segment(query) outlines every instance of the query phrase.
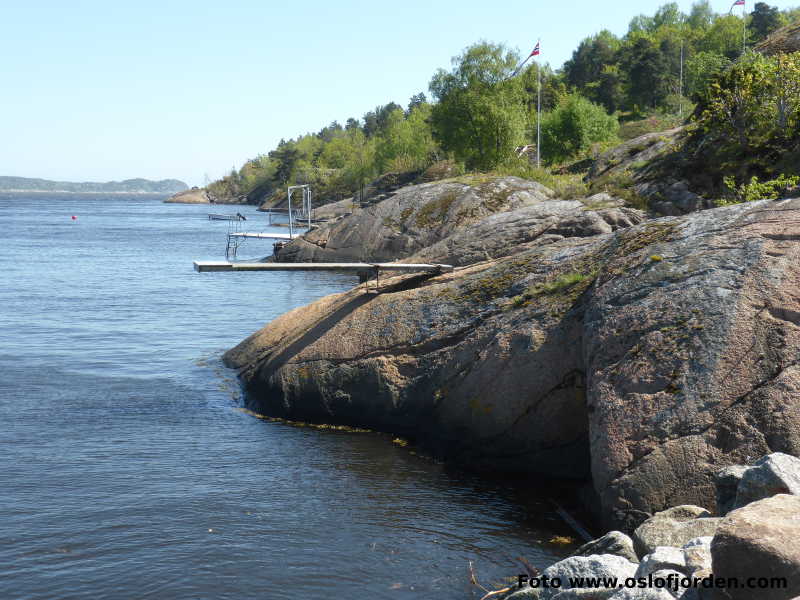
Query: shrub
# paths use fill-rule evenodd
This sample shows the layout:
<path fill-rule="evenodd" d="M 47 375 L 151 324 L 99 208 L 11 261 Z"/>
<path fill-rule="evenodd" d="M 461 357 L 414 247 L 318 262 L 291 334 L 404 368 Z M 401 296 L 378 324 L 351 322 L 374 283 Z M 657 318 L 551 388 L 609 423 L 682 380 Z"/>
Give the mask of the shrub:
<path fill-rule="evenodd" d="M 602 106 L 593 103 L 578 94 L 570 94 L 565 97 L 554 110 L 542 116 L 542 156 L 550 163 L 562 162 L 587 152 L 595 143 L 612 141 L 616 138 L 619 127 L 617 118 L 608 114 Z"/>
<path fill-rule="evenodd" d="M 777 199 L 785 196 L 789 191 L 800 184 L 800 176 L 789 176 L 782 174 L 778 177 L 770 181 L 760 182 L 757 176 L 753 176 L 748 183 L 737 186 L 734 177 L 725 177 L 724 180 L 727 191 L 726 197 L 717 201 L 717 206 L 723 206 L 765 199 Z"/>

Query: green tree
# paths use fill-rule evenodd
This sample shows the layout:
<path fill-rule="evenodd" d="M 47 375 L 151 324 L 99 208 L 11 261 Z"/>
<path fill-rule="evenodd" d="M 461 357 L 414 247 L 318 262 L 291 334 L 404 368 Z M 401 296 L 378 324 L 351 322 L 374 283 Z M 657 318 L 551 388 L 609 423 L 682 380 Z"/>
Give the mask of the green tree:
<path fill-rule="evenodd" d="M 614 140 L 619 129 L 618 119 L 606 113 L 603 107 L 593 103 L 578 94 L 571 94 L 564 98 L 556 109 L 544 115 L 542 121 L 542 144 L 543 158 L 550 163 L 556 163 L 579 155 L 587 151 L 595 143 Z"/>
<path fill-rule="evenodd" d="M 616 63 L 618 52 L 621 46 L 621 42 L 614 34 L 606 29 L 597 34 L 584 39 L 573 53 L 571 58 L 563 65 L 564 72 L 568 84 L 582 90 L 594 82 L 598 81 L 605 67 Z"/>
<path fill-rule="evenodd" d="M 459 56 L 453 59 L 454 68 L 449 72 L 440 69 L 430 82 L 430 90 L 438 102 L 432 109 L 431 120 L 434 134 L 445 151 L 451 152 L 470 169 L 491 170 L 512 156 L 515 148 L 523 142 L 526 125 L 526 118 L 523 94 L 519 80 L 510 78 L 520 56 L 500 45 L 483 42 L 469 47 Z"/>
<path fill-rule="evenodd" d="M 698 49 L 707 52 L 711 52 L 722 55 L 733 61 L 742 54 L 743 48 L 743 40 L 742 17 L 734 15 L 725 15 L 717 18 L 705 34 L 698 44 Z"/>
<path fill-rule="evenodd" d="M 780 10 L 763 2 L 759 2 L 755 4 L 748 27 L 751 33 L 753 41 L 758 42 L 764 39 L 770 34 L 782 26 Z"/>
<path fill-rule="evenodd" d="M 685 72 L 686 74 L 686 96 L 697 99 L 707 89 L 709 84 L 725 70 L 732 63 L 723 55 L 711 52 L 699 52 L 687 60 Z"/>
<path fill-rule="evenodd" d="M 428 121 L 431 114 L 431 105 L 424 103 L 415 107 L 406 119 L 402 110 L 398 109 L 394 111 L 389 116 L 384 133 L 378 138 L 376 148 L 376 166 L 380 172 L 408 172 L 420 170 L 426 167 L 431 163 L 436 151 L 436 147 Z"/>
<path fill-rule="evenodd" d="M 623 50 L 621 62 L 628 74 L 629 85 L 628 92 L 631 103 L 641 109 L 645 108 L 654 109 L 661 105 L 672 90 L 676 73 L 672 66 L 669 52 L 665 52 L 648 37 L 639 34 L 634 42 Z"/>
<path fill-rule="evenodd" d="M 687 19 L 687 23 L 690 28 L 698 30 L 706 30 L 711 26 L 715 19 L 716 15 L 709 0 L 701 0 L 693 4 Z"/>
<path fill-rule="evenodd" d="M 423 105 L 427 104 L 427 99 L 426 95 L 422 92 L 414 95 L 410 98 L 406 113 L 408 115 L 416 108 Z"/>
<path fill-rule="evenodd" d="M 273 175 L 273 179 L 276 183 L 285 184 L 289 182 L 293 175 L 297 163 L 301 156 L 301 154 L 295 146 L 293 142 L 286 142 L 282 139 L 277 148 L 269 153 L 268 157 L 275 162 L 275 170 Z"/>

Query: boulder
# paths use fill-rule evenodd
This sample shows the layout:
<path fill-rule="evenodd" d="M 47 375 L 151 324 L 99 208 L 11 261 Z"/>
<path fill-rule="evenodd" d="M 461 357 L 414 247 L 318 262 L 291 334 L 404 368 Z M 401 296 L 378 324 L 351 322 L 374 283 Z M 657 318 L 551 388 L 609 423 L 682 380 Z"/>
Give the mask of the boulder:
<path fill-rule="evenodd" d="M 730 513 L 721 524 L 711 546 L 714 577 L 739 579 L 739 589 L 716 590 L 716 598 L 720 600 L 751 600 L 756 597 L 760 600 L 787 600 L 796 596 L 800 590 L 800 496 L 780 495 L 758 501 Z M 788 589 L 755 589 L 747 586 L 750 577 L 763 578 L 785 578 L 788 583 Z"/>
<path fill-rule="evenodd" d="M 721 516 L 725 515 L 736 507 L 736 498 L 739 485 L 744 474 L 748 470 L 748 466 L 734 465 L 723 469 L 717 473 L 715 480 L 717 514 Z"/>
<path fill-rule="evenodd" d="M 745 471 L 738 486 L 734 508 L 741 508 L 752 502 L 780 494 L 787 494 L 800 495 L 800 459 L 783 453 L 774 453 L 761 459 L 750 468 Z"/>
<path fill-rule="evenodd" d="M 633 535 L 634 546 L 640 557 L 653 553 L 660 546 L 680 548 L 695 538 L 713 535 L 720 519 L 706 516 L 710 514 L 706 510 L 696 506 L 687 505 L 673 508 L 655 515 L 640 525 L 635 531 Z"/>
<path fill-rule="evenodd" d="M 551 600 L 559 593 L 573 588 L 570 584 L 570 578 L 584 577 L 589 578 L 616 578 L 621 581 L 633 576 L 636 570 L 636 565 L 624 558 L 612 555 L 598 555 L 586 557 L 571 557 L 561 561 L 544 570 L 542 576 L 548 580 L 559 579 L 561 583 L 561 588 L 543 588 L 540 600 Z"/>
<path fill-rule="evenodd" d="M 623 557 L 634 563 L 638 563 L 639 560 L 634 549 L 633 541 L 630 537 L 623 533 L 618 531 L 613 531 L 600 538 L 592 541 L 580 547 L 573 555 L 580 556 L 603 555 L 614 555 Z"/>
<path fill-rule="evenodd" d="M 680 572 L 686 575 L 688 571 L 686 563 L 686 558 L 682 550 L 674 547 L 661 546 L 656 548 L 653 552 L 643 557 L 637 569 L 635 577 L 639 578 L 644 577 L 662 570 L 668 570 Z"/>

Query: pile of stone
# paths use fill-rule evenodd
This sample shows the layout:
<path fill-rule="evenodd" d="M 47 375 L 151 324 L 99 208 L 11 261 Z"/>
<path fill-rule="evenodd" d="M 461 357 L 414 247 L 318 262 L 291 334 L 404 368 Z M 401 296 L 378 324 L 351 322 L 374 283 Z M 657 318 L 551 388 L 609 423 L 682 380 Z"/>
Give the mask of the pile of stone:
<path fill-rule="evenodd" d="M 578 549 L 574 555 L 553 565 L 544 571 L 537 587 L 527 586 L 507 596 L 506 600 L 709 600 L 787 600 L 800 598 L 800 459 L 777 452 L 764 458 L 749 467 L 737 466 L 723 469 L 717 476 L 717 516 L 698 506 L 680 506 L 656 514 L 639 526 L 631 536 L 615 531 Z M 570 577 L 617 578 L 620 586 L 629 578 L 644 582 L 642 587 L 619 589 L 570 588 Z M 720 586 L 717 579 L 736 579 L 741 586 L 737 589 Z M 774 587 L 774 581 L 786 580 L 787 587 Z M 555 580 L 560 581 L 560 587 L 543 586 Z M 690 582 L 700 584 L 687 588 L 680 584 Z M 665 587 L 656 587 L 656 582 L 665 582 Z"/>

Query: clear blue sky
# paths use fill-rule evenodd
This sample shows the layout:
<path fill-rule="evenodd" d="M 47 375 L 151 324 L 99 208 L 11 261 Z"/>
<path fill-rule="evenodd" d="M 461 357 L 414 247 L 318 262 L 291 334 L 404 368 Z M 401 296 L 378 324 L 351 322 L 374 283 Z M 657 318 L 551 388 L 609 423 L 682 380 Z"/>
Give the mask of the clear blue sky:
<path fill-rule="evenodd" d="M 426 90 L 431 74 L 439 67 L 450 68 L 450 58 L 479 39 L 506 43 L 527 53 L 539 36 L 542 40 L 542 59 L 559 68 L 582 38 L 605 28 L 622 35 L 634 14 L 652 14 L 663 2 L 638 0 L 557 2 L 538 0 L 407 0 L 396 2 L 344 0 L 295 2 L 176 0 L 117 2 L 85 0 L 0 1 L 0 174 L 67 180 L 106 180 L 136 177 L 180 179 L 201 186 L 206 173 L 213 179 L 274 146 L 278 140 L 321 128 L 333 120 L 343 121 L 392 100 L 405 105 L 412 94 Z M 726 13 L 731 2 L 721 0 L 715 9 Z M 777 0 L 769 3 L 784 8 L 798 4 Z M 688 11 L 692 1 L 682 1 L 680 6 Z"/>

